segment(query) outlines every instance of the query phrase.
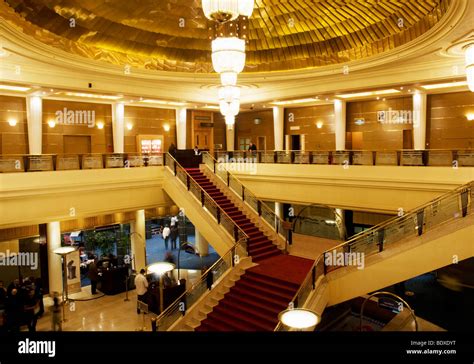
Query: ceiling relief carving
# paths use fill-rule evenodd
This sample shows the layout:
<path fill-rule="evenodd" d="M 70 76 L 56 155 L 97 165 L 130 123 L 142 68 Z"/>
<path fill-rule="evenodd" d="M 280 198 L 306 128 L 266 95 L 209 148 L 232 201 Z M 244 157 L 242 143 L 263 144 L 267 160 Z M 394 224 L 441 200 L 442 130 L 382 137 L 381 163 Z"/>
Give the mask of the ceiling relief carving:
<path fill-rule="evenodd" d="M 209 34 L 210 24 L 204 16 L 200 7 L 201 0 L 175 0 L 171 1 L 141 0 L 119 0 L 107 1 L 85 0 L 0 0 L 0 14 L 10 26 L 16 27 L 26 34 L 43 43 L 73 54 L 119 66 L 155 70 L 198 73 L 212 73 Z M 246 68 L 244 72 L 264 72 L 314 68 L 330 65 L 342 64 L 387 52 L 414 40 L 435 26 L 446 13 L 453 0 L 344 0 L 257 0 L 255 12 L 249 21 Z"/>

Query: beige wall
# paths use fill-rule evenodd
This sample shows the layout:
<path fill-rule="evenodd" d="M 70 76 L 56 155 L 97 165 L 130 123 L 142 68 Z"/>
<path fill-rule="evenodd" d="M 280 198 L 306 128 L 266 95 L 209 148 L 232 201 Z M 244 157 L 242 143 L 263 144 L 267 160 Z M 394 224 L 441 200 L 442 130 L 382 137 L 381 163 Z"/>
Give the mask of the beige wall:
<path fill-rule="evenodd" d="M 412 124 L 383 124 L 377 121 L 377 111 L 387 111 L 391 108 L 393 110 L 404 110 L 411 111 L 413 108 L 411 97 L 401 97 L 383 100 L 383 97 L 378 100 L 373 100 L 350 102 L 347 103 L 347 122 L 346 130 L 348 133 L 355 132 L 362 132 L 362 148 L 350 148 L 351 144 L 347 145 L 346 149 L 383 150 L 385 149 L 390 150 L 403 149 L 403 130 L 412 130 Z M 365 125 L 355 125 L 355 118 L 365 118 Z M 351 141 L 350 135 L 348 138 Z"/>
<path fill-rule="evenodd" d="M 427 124 L 429 148 L 434 149 L 474 148 L 474 121 L 468 121 L 466 117 L 468 113 L 474 114 L 474 94 L 471 92 L 461 92 L 448 94 L 428 95 L 428 107 Z"/>
<path fill-rule="evenodd" d="M 274 150 L 274 137 L 273 116 L 272 109 L 267 110 L 241 113 L 236 117 L 236 134 L 235 149 L 239 149 L 239 138 L 250 138 L 256 145 L 258 137 L 266 137 L 266 150 Z M 255 124 L 254 119 L 261 119 L 261 124 Z"/>
<path fill-rule="evenodd" d="M 333 105 L 322 105 L 320 106 L 315 106 L 299 108 L 289 108 L 285 109 L 285 135 L 305 135 L 305 150 L 331 150 L 335 149 L 335 130 L 334 107 Z M 322 128 L 317 128 L 317 122 L 322 122 Z M 299 130 L 291 130 L 292 127 L 299 127 Z M 294 121 L 290 123 L 290 117 L 293 116 Z"/>
<path fill-rule="evenodd" d="M 174 109 L 168 109 L 127 106 L 125 108 L 125 152 L 130 153 L 139 152 L 137 148 L 137 135 L 159 135 L 163 136 L 163 150 L 167 152 L 171 143 L 176 144 L 176 113 Z M 128 122 L 133 125 L 133 129 L 128 131 L 127 127 Z M 164 125 L 169 125 L 170 129 L 167 133 L 164 129 Z"/>
<path fill-rule="evenodd" d="M 0 150 L 1 154 L 28 154 L 28 148 L 27 125 L 26 108 L 26 102 L 25 98 L 19 97 L 0 96 Z M 17 126 L 10 126 L 7 121 L 11 118 L 17 119 Z"/>
<path fill-rule="evenodd" d="M 102 153 L 113 152 L 112 125 L 112 112 L 110 104 L 103 104 L 79 102 L 52 100 L 43 100 L 43 123 L 42 127 L 43 139 L 43 147 L 42 149 L 44 154 L 60 154 L 65 153 L 64 136 L 85 136 L 90 138 L 91 153 Z M 61 111 L 65 108 L 74 111 L 95 111 L 95 123 L 104 122 L 104 129 L 98 129 L 97 126 L 91 128 L 86 125 L 64 125 L 58 124 L 53 128 L 49 127 L 48 120 L 56 120 L 56 111 Z"/>

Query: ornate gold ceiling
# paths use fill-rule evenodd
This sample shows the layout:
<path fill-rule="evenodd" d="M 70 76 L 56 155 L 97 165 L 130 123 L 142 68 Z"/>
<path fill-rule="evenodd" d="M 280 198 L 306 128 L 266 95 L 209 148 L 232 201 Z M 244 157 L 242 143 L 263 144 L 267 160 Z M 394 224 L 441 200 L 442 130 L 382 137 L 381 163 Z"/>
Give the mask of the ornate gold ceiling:
<path fill-rule="evenodd" d="M 44 43 L 75 54 L 117 65 L 169 71 L 184 71 L 198 73 L 212 73 L 209 27 L 213 25 L 204 17 L 198 0 L 0 0 L 0 15 L 12 25 L 18 27 L 25 33 Z M 256 8 L 249 22 L 246 72 L 281 71 L 325 66 L 344 63 L 383 53 L 412 41 L 432 28 L 445 14 L 452 0 L 256 0 Z"/>

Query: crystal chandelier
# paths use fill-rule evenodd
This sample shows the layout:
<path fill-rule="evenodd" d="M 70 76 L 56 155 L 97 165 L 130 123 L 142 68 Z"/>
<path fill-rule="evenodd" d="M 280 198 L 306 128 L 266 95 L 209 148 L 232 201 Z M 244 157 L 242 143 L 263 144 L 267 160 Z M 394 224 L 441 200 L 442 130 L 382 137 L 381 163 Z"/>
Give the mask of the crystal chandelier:
<path fill-rule="evenodd" d="M 231 21 L 236 19 L 240 15 L 250 17 L 253 11 L 254 5 L 254 0 L 202 0 L 202 6 L 205 16 L 209 19 L 221 23 Z"/>
<path fill-rule="evenodd" d="M 225 116 L 235 116 L 238 114 L 240 107 L 240 88 L 233 86 L 224 86 L 219 88 L 219 103 L 221 114 Z"/>
<path fill-rule="evenodd" d="M 223 86 L 236 85 L 237 79 L 237 75 L 242 72 L 245 66 L 246 55 L 245 54 L 245 41 L 236 37 L 229 37 L 223 38 L 217 38 L 212 41 L 212 62 L 214 70 L 221 75 L 221 82 Z"/>
<path fill-rule="evenodd" d="M 465 57 L 466 69 L 465 67 L 468 86 L 471 92 L 474 92 L 474 43 L 469 43 L 465 48 Z"/>

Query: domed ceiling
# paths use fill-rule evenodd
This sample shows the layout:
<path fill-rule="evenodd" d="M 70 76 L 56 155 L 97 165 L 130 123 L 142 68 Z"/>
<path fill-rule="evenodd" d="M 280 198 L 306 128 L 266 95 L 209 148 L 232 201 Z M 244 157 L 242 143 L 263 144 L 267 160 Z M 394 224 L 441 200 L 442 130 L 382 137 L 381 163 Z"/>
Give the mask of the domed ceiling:
<path fill-rule="evenodd" d="M 0 14 L 7 22 L 43 43 L 74 54 L 116 65 L 158 70 L 200 73 L 212 73 L 210 38 L 214 25 L 204 17 L 199 0 L 0 0 Z M 256 0 L 256 6 L 252 18 L 248 20 L 246 72 L 260 72 L 294 70 L 340 64 L 373 56 L 392 50 L 414 40 L 432 28 L 444 15 L 453 0 Z"/>

